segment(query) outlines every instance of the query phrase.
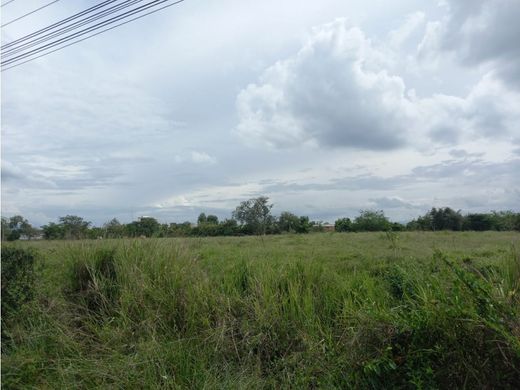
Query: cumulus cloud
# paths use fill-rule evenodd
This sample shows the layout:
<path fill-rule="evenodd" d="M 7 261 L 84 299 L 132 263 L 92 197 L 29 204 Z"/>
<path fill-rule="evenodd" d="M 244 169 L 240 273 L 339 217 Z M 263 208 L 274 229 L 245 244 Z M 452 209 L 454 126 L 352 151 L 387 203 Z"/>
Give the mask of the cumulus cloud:
<path fill-rule="evenodd" d="M 428 23 L 425 36 L 419 47 L 419 55 L 429 61 L 445 53 L 451 53 L 462 63 L 466 65 L 489 65 L 503 81 L 520 87 L 520 46 L 517 39 L 520 35 L 520 2 L 516 0 L 448 0 L 442 3 L 447 9 L 447 14 L 442 20 L 434 21 Z"/>
<path fill-rule="evenodd" d="M 424 12 L 418 11 L 407 16 L 405 21 L 398 29 L 392 30 L 389 34 L 389 39 L 391 46 L 396 47 L 400 46 L 410 38 L 410 37 L 419 27 L 424 25 L 425 17 Z"/>
<path fill-rule="evenodd" d="M 388 48 L 378 46 L 371 42 L 359 28 L 349 26 L 343 18 L 315 28 L 304 46 L 293 56 L 278 62 L 263 73 L 258 83 L 251 84 L 241 91 L 237 98 L 239 121 L 236 131 L 246 142 L 280 148 L 307 145 L 327 147 L 345 147 L 374 150 L 388 150 L 410 145 L 418 147 L 428 146 L 432 142 L 442 144 L 458 144 L 463 137 L 488 137 L 507 136 L 520 118 L 520 111 L 514 104 L 520 97 L 518 93 L 510 91 L 490 73 L 485 76 L 463 97 L 440 94 L 419 98 L 412 88 L 407 88 L 403 78 L 390 72 L 386 55 Z M 405 32 L 393 34 L 398 40 L 420 19 L 420 15 L 405 22 Z"/>
<path fill-rule="evenodd" d="M 277 63 L 265 71 L 259 83 L 250 85 L 239 94 L 237 103 L 240 120 L 237 131 L 244 139 L 253 142 L 261 141 L 271 146 L 279 147 L 307 144 L 334 146 L 347 146 L 370 149 L 390 149 L 402 146 L 405 142 L 406 124 L 412 114 L 410 102 L 405 96 L 405 87 L 402 78 L 389 74 L 382 66 L 384 57 L 365 36 L 359 28 L 349 28 L 345 19 L 339 19 L 331 23 L 315 28 L 312 35 L 300 51 L 293 57 Z"/>

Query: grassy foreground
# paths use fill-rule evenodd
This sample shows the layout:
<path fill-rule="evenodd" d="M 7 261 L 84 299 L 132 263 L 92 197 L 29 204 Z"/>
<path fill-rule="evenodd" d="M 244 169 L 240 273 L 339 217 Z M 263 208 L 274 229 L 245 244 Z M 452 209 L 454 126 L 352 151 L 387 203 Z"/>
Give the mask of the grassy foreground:
<path fill-rule="evenodd" d="M 7 388 L 124 388 L 520 388 L 520 233 L 421 232 L 393 234 L 375 233 L 334 233 L 256 237 L 121 240 L 15 243 L 16 247 L 34 247 L 37 253 L 36 278 L 32 300 L 2 318 L 2 387 Z"/>

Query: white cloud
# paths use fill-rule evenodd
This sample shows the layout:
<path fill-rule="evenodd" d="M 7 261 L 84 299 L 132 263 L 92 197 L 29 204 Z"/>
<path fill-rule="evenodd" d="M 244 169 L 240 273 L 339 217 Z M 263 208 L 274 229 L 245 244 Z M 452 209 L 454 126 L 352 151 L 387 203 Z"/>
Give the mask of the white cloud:
<path fill-rule="evenodd" d="M 446 0 L 443 4 L 447 11 L 444 17 L 440 20 L 429 22 L 424 38 L 418 48 L 419 56 L 428 61 L 438 62 L 443 55 L 450 54 L 464 65 L 471 66 L 483 66 L 494 71 L 503 81 L 516 87 L 520 87 L 520 46 L 517 39 L 520 35 L 520 0 L 476 0 L 472 1 Z"/>
<path fill-rule="evenodd" d="M 126 222 L 139 215 L 153 215 L 166 222 L 194 219 L 201 211 L 221 210 L 224 217 L 243 199 L 264 194 L 270 195 L 278 210 L 289 210 L 323 220 L 375 205 L 369 200 L 397 200 L 414 205 L 432 205 L 432 199 L 441 199 L 439 206 L 450 205 L 456 195 L 461 208 L 468 193 L 480 197 L 479 209 L 486 210 L 486 201 L 498 209 L 514 204 L 517 164 L 504 164 L 497 182 L 481 163 L 466 178 L 467 166 L 454 165 L 451 179 L 411 177 L 403 184 L 403 176 L 417 167 L 433 165 L 445 159 L 480 159 L 498 164 L 520 154 L 510 138 L 519 139 L 518 93 L 513 91 L 515 63 L 516 39 L 498 38 L 512 36 L 519 23 L 506 22 L 517 7 L 512 1 L 449 1 L 450 8 L 436 7 L 436 2 L 404 0 L 397 3 L 331 0 L 312 3 L 289 1 L 245 2 L 226 0 L 215 2 L 186 2 L 180 7 L 130 24 L 2 74 L 2 212 L 19 213 L 42 224 L 67 213 L 80 215 L 99 224 L 115 216 Z M 3 38 L 15 38 L 82 9 L 81 1 L 54 6 L 7 27 Z M 7 21 L 25 12 L 31 5 L 16 1 L 4 11 Z M 415 217 L 404 207 L 392 209 L 396 218 Z M 273 148 L 246 148 L 230 129 L 255 146 L 268 145 Z M 417 62 L 417 46 L 423 41 L 422 53 L 432 56 Z M 347 14 L 352 24 L 341 21 L 325 24 Z M 449 47 L 448 32 L 453 32 L 453 47 Z M 313 148 L 302 153 L 301 144 Z"/>
<path fill-rule="evenodd" d="M 405 98 L 405 87 L 402 78 L 389 74 L 382 66 L 386 57 L 365 36 L 359 28 L 349 27 L 343 18 L 315 28 L 311 37 L 294 57 L 279 62 L 265 71 L 259 84 L 251 84 L 238 95 L 237 104 L 240 121 L 235 131 L 248 142 L 263 142 L 268 145 L 278 147 L 306 144 L 333 146 L 347 146 L 371 149 L 391 149 L 405 144 L 406 123 L 413 114 L 409 99 Z"/>
<path fill-rule="evenodd" d="M 241 91 L 237 99 L 239 123 L 235 131 L 249 144 L 262 144 L 276 148 L 295 147 L 303 145 L 312 145 L 320 147 L 344 147 L 375 150 L 385 150 L 402 147 L 407 145 L 420 148 L 431 147 L 430 143 L 447 144 L 456 144 L 464 138 L 509 136 L 516 128 L 520 115 L 520 110 L 515 104 L 520 98 L 518 93 L 509 90 L 489 72 L 463 97 L 437 93 L 426 97 L 418 97 L 413 89 L 408 89 L 402 77 L 391 73 L 385 55 L 389 49 L 373 44 L 359 28 L 349 26 L 343 18 L 315 28 L 312 35 L 304 45 L 294 56 L 278 62 L 263 73 L 258 83 L 251 84 Z"/>
<path fill-rule="evenodd" d="M 209 164 L 214 164 L 216 163 L 216 159 L 205 152 L 193 151 L 191 153 L 191 160 L 196 163 Z"/>
<path fill-rule="evenodd" d="M 392 31 L 388 34 L 389 40 L 390 45 L 395 48 L 399 47 L 405 43 L 416 30 L 420 27 L 424 25 L 425 17 L 425 13 L 419 11 L 414 13 L 407 16 L 405 22 L 398 28 Z"/>

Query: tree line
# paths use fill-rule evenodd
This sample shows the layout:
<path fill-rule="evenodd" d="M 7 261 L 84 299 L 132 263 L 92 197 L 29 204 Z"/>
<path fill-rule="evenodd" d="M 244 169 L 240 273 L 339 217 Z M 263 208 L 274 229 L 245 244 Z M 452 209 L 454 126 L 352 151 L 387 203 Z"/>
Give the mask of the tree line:
<path fill-rule="evenodd" d="M 98 228 L 79 216 L 69 215 L 59 218 L 57 223 L 52 222 L 38 229 L 33 227 L 25 218 L 19 215 L 8 218 L 2 217 L 1 240 L 9 240 L 41 238 L 52 240 L 57 239 L 84 239 L 141 237 L 227 236 L 254 235 L 318 232 L 328 230 L 329 226 L 319 221 L 311 221 L 308 216 L 299 216 L 287 211 L 282 212 L 279 216 L 272 215 L 272 205 L 267 197 L 258 197 L 241 202 L 232 213 L 232 218 L 221 220 L 215 215 L 200 214 L 195 225 L 190 222 L 162 224 L 154 217 L 142 217 L 125 225 L 114 218 Z M 381 210 L 362 210 L 358 216 L 352 220 L 346 217 L 335 221 L 333 230 L 337 232 L 404 231 L 437 231 L 441 230 L 464 231 L 481 231 L 490 230 L 503 231 L 520 230 L 520 214 L 512 211 L 493 211 L 489 213 L 471 213 L 463 215 L 460 210 L 456 211 L 448 207 L 433 208 L 425 214 L 405 224 L 390 221 Z"/>

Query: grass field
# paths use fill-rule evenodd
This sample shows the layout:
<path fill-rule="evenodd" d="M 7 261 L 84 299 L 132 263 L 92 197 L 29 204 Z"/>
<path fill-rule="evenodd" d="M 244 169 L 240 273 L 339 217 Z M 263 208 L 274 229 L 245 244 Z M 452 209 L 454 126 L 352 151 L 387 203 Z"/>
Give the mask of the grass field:
<path fill-rule="evenodd" d="M 520 388 L 520 233 L 499 232 L 449 232 L 411 233 L 333 233 L 247 237 L 34 242 L 16 243 L 15 247 L 33 247 L 37 254 L 33 299 L 3 316 L 2 383 L 4 388 L 80 389 L 85 388 L 441 388 Z"/>

